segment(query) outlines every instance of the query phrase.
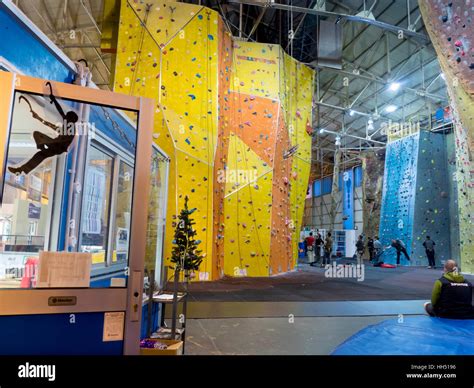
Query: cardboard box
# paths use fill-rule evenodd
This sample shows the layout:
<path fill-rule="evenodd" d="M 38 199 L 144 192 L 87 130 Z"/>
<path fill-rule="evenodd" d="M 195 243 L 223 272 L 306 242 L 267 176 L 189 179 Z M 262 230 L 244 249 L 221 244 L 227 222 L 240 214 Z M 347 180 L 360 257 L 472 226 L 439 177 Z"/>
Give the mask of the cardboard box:
<path fill-rule="evenodd" d="M 183 355 L 183 341 L 178 340 L 156 339 L 147 339 L 151 341 L 158 342 L 168 345 L 167 349 L 163 350 L 152 348 L 140 348 L 140 355 Z"/>

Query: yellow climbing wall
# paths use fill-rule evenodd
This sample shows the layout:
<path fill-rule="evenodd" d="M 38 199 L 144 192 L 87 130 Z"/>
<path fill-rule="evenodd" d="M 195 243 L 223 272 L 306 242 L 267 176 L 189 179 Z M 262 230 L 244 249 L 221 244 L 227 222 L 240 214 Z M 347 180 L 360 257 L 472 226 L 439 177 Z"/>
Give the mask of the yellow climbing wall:
<path fill-rule="evenodd" d="M 474 9 L 469 1 L 461 0 L 432 2 L 424 1 L 420 2 L 420 9 L 425 25 L 438 56 L 441 67 L 445 75 L 452 109 L 453 109 L 456 150 L 456 172 L 454 178 L 457 183 L 457 201 L 458 207 L 460 255 L 461 267 L 463 272 L 474 273 L 474 128 L 474 62 L 472 58 L 472 49 L 474 42 L 474 26 L 472 22 L 474 15 Z"/>
<path fill-rule="evenodd" d="M 292 158 L 291 174 L 291 178 L 290 182 L 291 186 L 290 196 L 291 210 L 291 217 L 295 231 L 300 231 L 304 212 L 304 205 L 306 196 L 311 165 L 311 143 L 309 133 L 312 133 L 312 99 L 314 87 L 314 74 L 311 69 L 299 63 L 286 54 L 284 56 L 284 67 L 285 71 L 282 77 L 285 82 L 284 95 L 282 99 L 284 102 L 283 107 L 285 114 L 285 120 L 288 131 L 291 146 L 298 146 L 296 152 Z M 297 246 L 299 239 L 299 233 L 293 233 L 293 257 L 297 257 Z"/>
<path fill-rule="evenodd" d="M 228 155 L 225 209 L 225 274 L 233 276 L 268 276 L 291 270 L 296 265 L 298 234 L 293 232 L 300 229 L 304 208 L 304 204 L 310 171 L 311 145 L 310 131 L 312 116 L 312 96 L 314 72 L 283 53 L 280 46 L 239 41 L 234 43 L 234 59 L 232 88 L 231 133 Z M 232 179 L 230 173 L 237 171 L 237 179 Z"/>
<path fill-rule="evenodd" d="M 266 276 L 291 269 L 295 265 L 297 237 L 292 231 L 300 228 L 309 173 L 311 138 L 306 131 L 311 119 L 313 72 L 286 55 L 279 46 L 232 41 L 218 13 L 201 6 L 165 1 L 140 2 L 121 0 L 114 87 L 117 92 L 154 98 L 156 102 L 154 140 L 171 158 L 165 249 L 165 260 L 170 258 L 176 217 L 183 205 L 185 194 L 189 197 L 189 206 L 198 208 L 194 214 L 195 226 L 205 256 L 196 280 L 211 280 L 224 276 Z M 298 147 L 286 157 L 282 156 L 293 146 Z"/>

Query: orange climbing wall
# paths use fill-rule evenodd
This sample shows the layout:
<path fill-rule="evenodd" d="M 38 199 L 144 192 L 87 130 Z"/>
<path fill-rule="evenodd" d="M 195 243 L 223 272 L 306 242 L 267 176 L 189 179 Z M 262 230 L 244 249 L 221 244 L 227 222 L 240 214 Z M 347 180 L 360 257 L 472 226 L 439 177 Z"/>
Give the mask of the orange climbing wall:
<path fill-rule="evenodd" d="M 295 265 L 297 236 L 291 232 L 299 229 L 308 179 L 311 138 L 306 132 L 306 125 L 311 122 L 313 72 L 284 54 L 279 46 L 238 42 L 234 43 L 217 13 L 202 6 L 165 1 L 140 2 L 121 0 L 120 21 L 114 84 L 114 91 L 154 98 L 156 102 L 154 141 L 171 157 L 167 222 L 165 241 L 165 259 L 170 257 L 176 217 L 183 205 L 185 194 L 190 197 L 190 207 L 198 208 L 194 214 L 195 226 L 205 255 L 197 280 L 211 280 L 227 275 L 266 276 L 291 269 Z M 293 154 L 284 159 L 283 153 L 298 145 Z"/>
<path fill-rule="evenodd" d="M 473 56 L 474 34 L 474 11 L 472 2 L 464 0 L 453 0 L 455 1 L 420 2 L 420 8 L 426 28 L 429 34 L 439 58 L 440 65 L 446 77 L 455 123 L 456 171 L 454 179 L 457 183 L 457 200 L 459 216 L 459 235 L 461 267 L 463 272 L 474 273 L 474 119 L 474 63 Z"/>
<path fill-rule="evenodd" d="M 245 42 L 235 42 L 232 89 L 231 134 L 228 156 L 228 171 L 239 171 L 247 177 L 255 173 L 255 179 L 248 181 L 227 182 L 225 208 L 225 273 L 229 275 L 266 276 L 285 272 L 292 269 L 296 263 L 298 234 L 293 232 L 300 229 L 304 208 L 304 201 L 310 172 L 311 138 L 307 131 L 312 119 L 311 112 L 314 73 L 285 54 L 279 46 Z"/>
<path fill-rule="evenodd" d="M 212 268 L 213 278 L 222 277 L 224 274 L 224 233 L 225 223 L 224 208 L 225 184 L 221 178 L 221 172 L 223 172 L 226 164 L 229 145 L 230 125 L 231 99 L 230 87 L 231 83 L 233 53 L 231 36 L 224 27 L 223 21 L 219 18 L 219 66 L 218 70 L 219 74 L 218 109 L 218 141 L 215 158 L 213 182 L 214 180 L 214 207 L 213 211 L 214 217 L 213 235 L 215 244 L 215 251 L 213 255 L 213 266 Z"/>

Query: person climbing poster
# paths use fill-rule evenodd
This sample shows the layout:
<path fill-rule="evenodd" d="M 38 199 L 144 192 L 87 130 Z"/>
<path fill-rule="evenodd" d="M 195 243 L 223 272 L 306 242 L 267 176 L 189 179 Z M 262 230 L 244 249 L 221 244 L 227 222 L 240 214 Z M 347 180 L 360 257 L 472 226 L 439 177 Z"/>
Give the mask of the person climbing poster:
<path fill-rule="evenodd" d="M 9 173 L 18 175 L 23 174 L 27 175 L 41 164 L 44 160 L 61 154 L 67 152 L 75 137 L 76 133 L 76 125 L 79 119 L 77 114 L 72 110 L 65 113 L 53 93 L 51 82 L 46 82 L 46 86 L 49 86 L 50 92 L 50 103 L 54 105 L 56 109 L 63 121 L 61 125 L 57 125 L 46 120 L 37 114 L 32 107 L 31 102 L 22 94 L 18 100 L 20 104 L 23 100 L 28 106 L 32 117 L 40 122 L 45 126 L 55 131 L 59 135 L 53 138 L 40 131 L 34 131 L 33 136 L 38 152 L 27 161 L 17 166 L 8 166 Z"/>

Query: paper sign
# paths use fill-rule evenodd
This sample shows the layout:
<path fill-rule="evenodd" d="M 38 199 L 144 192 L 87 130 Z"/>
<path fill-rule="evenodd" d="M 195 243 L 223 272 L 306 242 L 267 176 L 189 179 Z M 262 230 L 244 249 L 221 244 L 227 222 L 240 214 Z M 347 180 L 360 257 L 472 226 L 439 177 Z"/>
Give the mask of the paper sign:
<path fill-rule="evenodd" d="M 129 232 L 128 234 L 128 229 L 124 228 L 117 228 L 116 247 L 117 253 L 128 252 L 128 238 Z"/>
<path fill-rule="evenodd" d="M 91 253 L 59 252 L 46 252 L 42 251 L 39 256 L 37 288 L 69 288 L 90 287 L 90 274 L 92 258 Z"/>
<path fill-rule="evenodd" d="M 123 341 L 124 325 L 125 312 L 105 312 L 104 317 L 103 342 L 116 341 Z"/>
<path fill-rule="evenodd" d="M 111 282 L 110 287 L 126 287 L 126 279 L 124 278 L 111 278 Z"/>

